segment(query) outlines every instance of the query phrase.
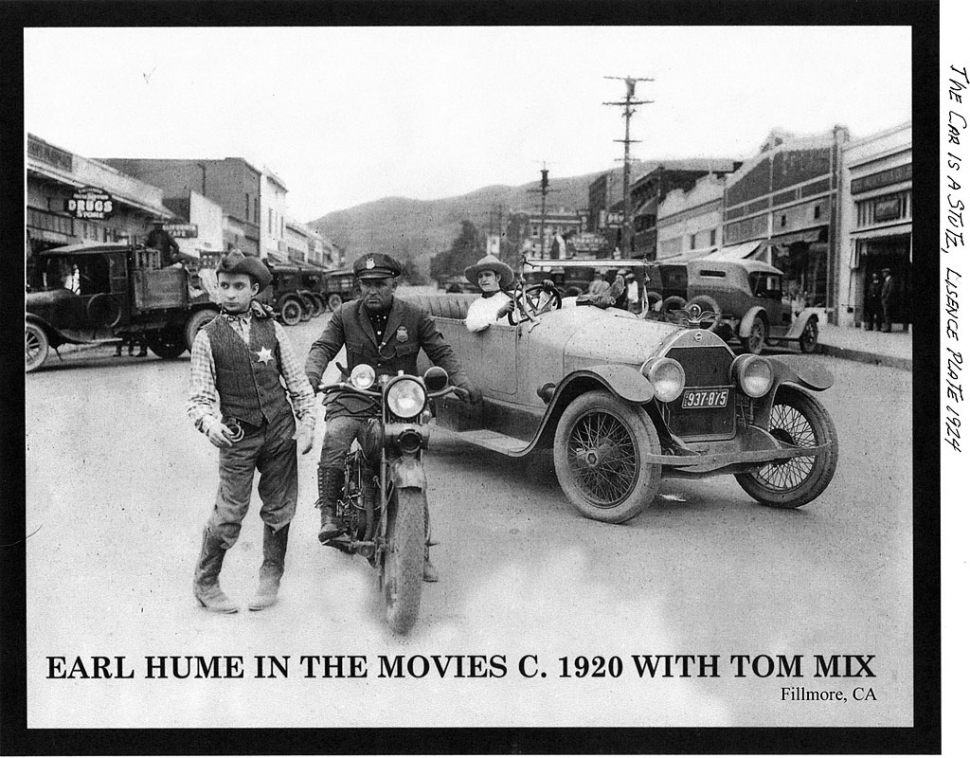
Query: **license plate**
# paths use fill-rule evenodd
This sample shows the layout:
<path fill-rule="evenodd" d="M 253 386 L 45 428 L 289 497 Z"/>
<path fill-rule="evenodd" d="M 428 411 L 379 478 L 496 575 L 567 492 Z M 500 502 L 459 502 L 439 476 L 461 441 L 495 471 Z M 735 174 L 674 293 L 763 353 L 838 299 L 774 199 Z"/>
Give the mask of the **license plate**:
<path fill-rule="evenodd" d="M 726 407 L 728 400 L 730 390 L 725 388 L 714 388 L 712 389 L 695 389 L 685 390 L 682 401 L 682 409 L 704 409 L 721 408 Z"/>

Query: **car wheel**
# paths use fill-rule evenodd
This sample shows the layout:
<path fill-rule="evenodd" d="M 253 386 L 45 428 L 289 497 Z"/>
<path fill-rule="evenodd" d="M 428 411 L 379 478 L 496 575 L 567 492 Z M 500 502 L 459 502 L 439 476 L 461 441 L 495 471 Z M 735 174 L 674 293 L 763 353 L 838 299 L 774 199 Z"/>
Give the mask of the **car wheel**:
<path fill-rule="evenodd" d="M 280 312 L 280 317 L 283 323 L 288 326 L 292 326 L 298 324 L 302 320 L 303 314 L 303 306 L 295 299 L 292 298 L 285 301 L 282 306 Z"/>
<path fill-rule="evenodd" d="M 666 321 L 675 321 L 678 319 L 674 315 L 675 311 L 681 310 L 686 306 L 686 301 L 681 296 L 670 296 L 663 300 L 660 309 L 661 318 Z"/>
<path fill-rule="evenodd" d="M 815 455 L 787 459 L 778 463 L 771 463 L 752 473 L 737 474 L 736 479 L 745 492 L 764 505 L 782 508 L 797 508 L 815 499 L 827 488 L 835 473 L 838 457 L 838 439 L 833 421 L 822 405 L 804 389 L 791 385 L 783 385 L 778 390 L 771 410 L 768 431 L 773 437 L 786 443 L 804 447 L 828 445 L 827 449 Z"/>
<path fill-rule="evenodd" d="M 207 308 L 193 313 L 186 322 L 183 331 L 183 337 L 186 344 L 190 350 L 197 334 L 203 327 L 218 316 L 218 312 L 212 309 Z"/>
<path fill-rule="evenodd" d="M 302 311 L 300 321 L 304 322 L 308 321 L 312 318 L 315 306 L 308 298 L 303 298 L 301 303 Z"/>
<path fill-rule="evenodd" d="M 707 295 L 699 295 L 690 299 L 685 305 L 685 309 L 696 306 L 700 309 L 700 324 L 701 328 L 712 331 L 716 329 L 721 321 L 722 312 L 720 307 L 716 300 L 712 297 Z"/>
<path fill-rule="evenodd" d="M 644 297 L 645 299 L 645 308 L 646 312 L 659 312 L 662 306 L 663 298 L 659 292 L 650 290 L 646 292 Z"/>
<path fill-rule="evenodd" d="M 39 368 L 45 361 L 49 352 L 49 341 L 47 335 L 38 325 L 29 322 L 25 324 L 25 373 L 29 373 Z"/>
<path fill-rule="evenodd" d="M 104 327 L 108 328 L 116 326 L 121 320 L 123 314 L 121 304 L 115 296 L 107 293 L 100 293 L 93 296 L 87 303 L 86 310 L 89 322 L 97 327 Z"/>
<path fill-rule="evenodd" d="M 759 315 L 754 320 L 751 326 L 751 330 L 748 337 L 741 337 L 741 343 L 744 351 L 758 356 L 763 350 L 766 343 L 768 331 L 768 327 L 763 316 Z"/>
<path fill-rule="evenodd" d="M 570 286 L 565 290 L 564 297 L 577 297 L 582 294 L 582 290 L 578 287 L 574 286 Z"/>
<path fill-rule="evenodd" d="M 659 453 L 660 447 L 656 429 L 646 413 L 641 407 L 622 402 L 605 389 L 584 393 L 567 407 L 557 426 L 554 445 L 554 464 L 561 487 L 572 504 L 586 517 L 610 523 L 623 523 L 633 518 L 652 503 L 659 488 L 661 477 L 661 464 L 644 462 L 643 453 Z"/>
<path fill-rule="evenodd" d="M 323 315 L 327 308 L 325 301 L 321 295 L 315 293 L 310 296 L 310 299 L 314 305 L 314 309 L 312 315 L 313 319 Z"/>
<path fill-rule="evenodd" d="M 329 309 L 333 312 L 340 308 L 342 304 L 342 299 L 339 294 L 334 293 L 329 296 L 327 301 Z"/>
<path fill-rule="evenodd" d="M 160 330 L 146 333 L 145 337 L 149 349 L 159 357 L 168 360 L 175 359 L 184 353 L 187 348 L 185 338 L 184 329 L 177 326 L 169 325 Z"/>
<path fill-rule="evenodd" d="M 799 345 L 802 352 L 808 354 L 815 353 L 818 343 L 818 322 L 814 319 L 810 319 L 806 325 L 799 339 Z"/>

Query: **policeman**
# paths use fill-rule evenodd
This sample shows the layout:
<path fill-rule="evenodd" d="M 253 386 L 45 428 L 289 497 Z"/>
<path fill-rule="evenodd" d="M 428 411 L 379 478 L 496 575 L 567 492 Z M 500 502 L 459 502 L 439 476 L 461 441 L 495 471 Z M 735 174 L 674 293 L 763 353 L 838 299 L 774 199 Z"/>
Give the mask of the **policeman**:
<path fill-rule="evenodd" d="M 394 297 L 401 266 L 394 258 L 383 254 L 364 255 L 355 262 L 354 270 L 361 292 L 359 299 L 345 303 L 335 311 L 320 337 L 311 346 L 306 364 L 306 374 L 312 388 L 317 391 L 327 366 L 345 345 L 347 350 L 348 371 L 361 363 L 371 365 L 378 375 L 396 376 L 399 371 L 417 375 L 417 353 L 422 348 L 432 362 L 447 371 L 459 397 L 466 402 L 481 402 L 481 393 L 471 385 L 459 362 L 426 311 L 414 304 Z M 321 510 L 321 527 L 318 538 L 323 544 L 341 533 L 341 527 L 336 520 L 336 503 L 343 486 L 345 457 L 355 437 L 363 444 L 368 422 L 379 414 L 379 408 L 369 399 L 347 392 L 337 393 L 328 400 L 326 415 L 326 430 L 318 471 L 318 506 Z M 426 546 L 424 581 L 437 581 L 437 573 L 430 561 Z"/>

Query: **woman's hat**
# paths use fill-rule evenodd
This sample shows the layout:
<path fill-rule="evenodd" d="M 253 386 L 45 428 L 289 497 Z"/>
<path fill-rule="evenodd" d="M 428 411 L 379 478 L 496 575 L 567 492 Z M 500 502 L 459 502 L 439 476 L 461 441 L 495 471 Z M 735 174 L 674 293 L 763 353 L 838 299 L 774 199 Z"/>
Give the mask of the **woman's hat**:
<path fill-rule="evenodd" d="M 490 270 L 494 272 L 498 278 L 500 288 L 504 289 L 510 286 L 514 279 L 514 273 L 510 266 L 504 263 L 493 255 L 487 255 L 478 261 L 475 265 L 467 267 L 464 271 L 465 278 L 474 284 L 478 285 L 478 277 L 481 271 Z"/>

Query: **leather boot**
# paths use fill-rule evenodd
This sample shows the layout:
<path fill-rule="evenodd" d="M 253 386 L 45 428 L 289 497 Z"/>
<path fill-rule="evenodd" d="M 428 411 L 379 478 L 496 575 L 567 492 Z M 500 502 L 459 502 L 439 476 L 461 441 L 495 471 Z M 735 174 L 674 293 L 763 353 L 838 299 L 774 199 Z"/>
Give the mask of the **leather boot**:
<path fill-rule="evenodd" d="M 423 582 L 434 583 L 439 581 L 439 576 L 437 571 L 430 559 L 430 545 L 435 544 L 431 540 L 430 515 L 429 506 L 425 497 L 426 544 L 423 571 Z"/>
<path fill-rule="evenodd" d="M 343 527 L 336 521 L 336 503 L 343 486 L 344 474 L 343 469 L 333 468 L 321 468 L 318 472 L 318 494 L 319 498 L 316 505 L 321 509 L 321 527 L 317 538 L 322 544 L 341 534 Z"/>
<path fill-rule="evenodd" d="M 195 570 L 193 585 L 194 594 L 199 603 L 204 606 L 207 610 L 218 613 L 235 613 L 240 609 L 221 589 L 219 583 L 219 577 L 227 548 L 223 546 L 221 539 L 204 528 L 202 547 Z"/>
<path fill-rule="evenodd" d="M 263 560 L 259 573 L 259 585 L 255 595 L 248 604 L 249 610 L 256 611 L 270 607 L 276 603 L 281 578 L 284 571 L 284 562 L 288 539 L 289 523 L 275 531 L 268 524 L 264 524 L 263 545 Z"/>

